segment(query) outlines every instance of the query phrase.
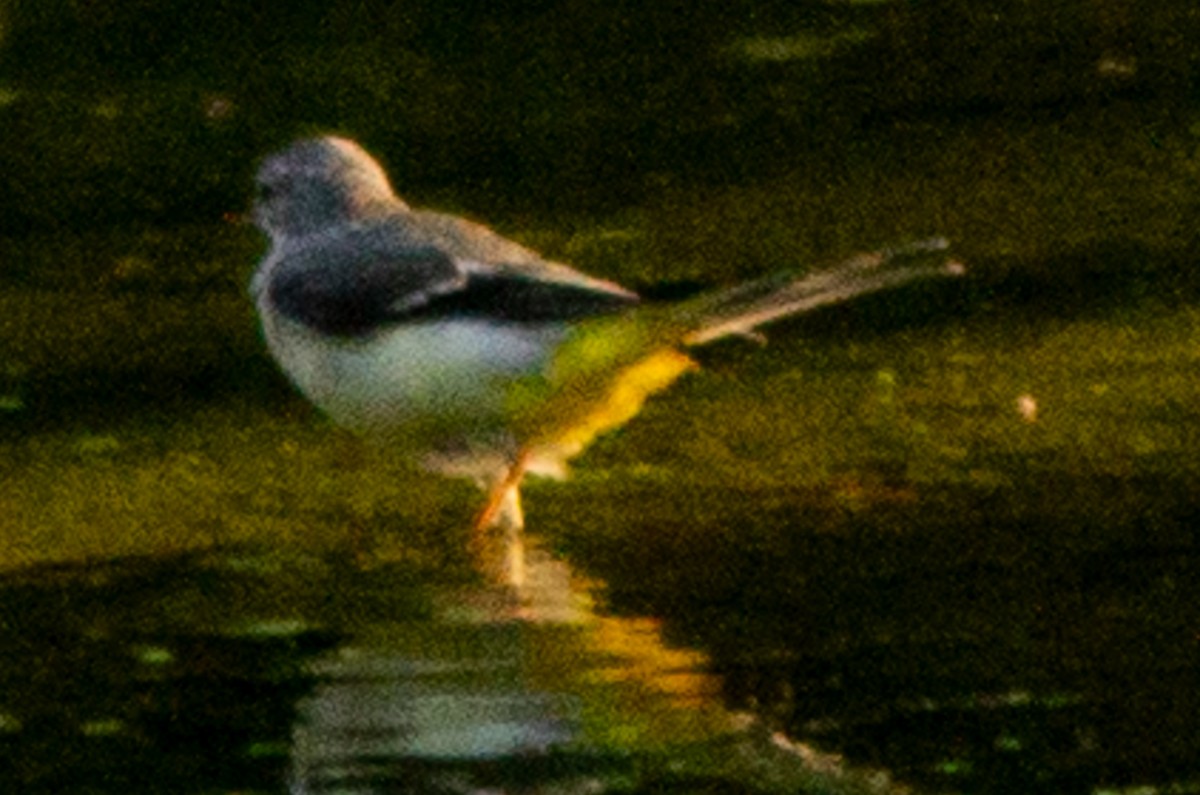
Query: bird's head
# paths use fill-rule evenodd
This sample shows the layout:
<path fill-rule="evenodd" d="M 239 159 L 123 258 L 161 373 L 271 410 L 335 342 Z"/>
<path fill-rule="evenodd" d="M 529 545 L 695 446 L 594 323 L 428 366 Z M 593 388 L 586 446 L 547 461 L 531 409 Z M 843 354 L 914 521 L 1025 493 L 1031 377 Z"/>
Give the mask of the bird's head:
<path fill-rule="evenodd" d="M 382 167 L 359 144 L 344 138 L 328 136 L 299 141 L 264 160 L 257 174 L 253 216 L 255 223 L 274 239 L 293 236 L 302 237 L 318 233 L 330 226 L 361 218 L 381 209 L 404 208 L 403 204 L 396 196 Z"/>

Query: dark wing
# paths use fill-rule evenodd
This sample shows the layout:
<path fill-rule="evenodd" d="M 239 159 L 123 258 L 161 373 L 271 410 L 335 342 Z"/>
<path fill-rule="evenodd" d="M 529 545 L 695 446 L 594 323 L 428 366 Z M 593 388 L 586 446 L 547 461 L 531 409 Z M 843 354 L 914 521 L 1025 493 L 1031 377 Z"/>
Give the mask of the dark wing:
<path fill-rule="evenodd" d="M 497 271 L 469 274 L 465 284 L 458 289 L 434 296 L 427 302 L 397 316 L 415 319 L 433 319 L 451 317 L 489 319 L 518 323 L 562 322 L 618 312 L 639 302 L 637 296 L 631 293 L 598 290 L 589 285 L 555 281 L 543 281 L 519 273 Z"/>
<path fill-rule="evenodd" d="M 487 318 L 520 323 L 560 322 L 614 312 L 638 302 L 637 295 L 559 266 L 509 268 L 506 263 L 458 262 L 453 248 L 432 236 L 392 219 L 389 223 L 356 228 L 288 253 L 273 267 L 268 284 L 268 298 L 277 311 L 321 333 L 341 337 L 363 337 L 400 322 L 455 317 Z"/>
<path fill-rule="evenodd" d="M 604 307 L 626 306 L 638 300 L 635 294 L 612 282 L 590 276 L 561 263 L 547 260 L 535 251 L 500 235 L 487 227 L 460 217 L 418 209 L 406 215 L 411 233 L 451 255 L 457 262 L 472 263 L 467 269 L 472 275 L 479 273 L 516 278 L 524 287 L 514 285 L 513 289 L 519 292 L 542 283 L 577 288 L 563 295 L 593 296 Z M 594 294 L 609 294 L 607 300 Z"/>
<path fill-rule="evenodd" d="M 453 317 L 491 318 L 518 323 L 563 322 L 616 312 L 639 303 L 638 295 L 614 283 L 589 276 L 560 263 L 547 260 L 538 253 L 500 235 L 486 227 L 460 217 L 418 209 L 407 216 L 420 235 L 465 264 L 466 283 L 458 289 L 435 296 L 428 303 L 412 308 L 409 317 Z"/>
<path fill-rule="evenodd" d="M 334 336 L 365 336 L 393 322 L 407 312 L 424 305 L 438 295 L 460 288 L 467 280 L 458 265 L 444 251 L 429 245 L 414 245 L 391 234 L 381 234 L 379 228 L 352 231 L 288 253 L 273 267 L 267 287 L 269 300 L 277 311 L 322 333 Z"/>

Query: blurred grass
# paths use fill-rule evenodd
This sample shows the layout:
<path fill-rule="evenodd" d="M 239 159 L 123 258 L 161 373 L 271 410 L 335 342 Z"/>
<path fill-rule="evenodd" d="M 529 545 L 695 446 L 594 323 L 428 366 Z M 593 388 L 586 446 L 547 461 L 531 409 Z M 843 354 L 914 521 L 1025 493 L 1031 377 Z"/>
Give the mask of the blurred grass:
<path fill-rule="evenodd" d="M 1174 488 L 1182 500 L 1200 479 L 1194 451 L 1199 433 L 1197 366 L 1200 311 L 1189 305 L 1171 308 L 1149 305 L 1118 323 L 1043 321 L 1008 335 L 999 317 L 920 328 L 854 341 L 781 339 L 749 361 L 736 352 L 652 403 L 635 423 L 602 441 L 578 463 L 574 484 L 531 484 L 527 501 L 531 528 L 622 528 L 635 515 L 639 526 L 657 511 L 693 511 L 699 528 L 738 523 L 738 513 L 759 511 L 764 500 L 794 504 L 798 533 L 808 512 L 868 511 L 877 505 L 901 504 L 918 520 L 924 510 L 970 515 L 973 500 L 986 493 L 1017 506 L 1030 499 L 1030 484 L 1060 483 L 1061 509 L 1103 524 L 1107 511 L 1142 511 Z M 4 566 L 244 543 L 295 545 L 329 551 L 348 548 L 356 537 L 428 566 L 459 565 L 467 522 L 480 496 L 470 487 L 419 476 L 390 465 L 332 429 L 291 395 L 274 403 L 243 395 L 206 404 L 137 412 L 93 426 L 85 420 L 34 433 L 9 435 L 0 445 L 0 559 Z M 1097 493 L 1094 482 L 1133 484 L 1126 491 Z M 1037 402 L 1034 422 L 1020 409 L 1022 395 Z M 1044 494 L 1035 503 L 1042 511 L 1059 505 Z M 721 494 L 722 507 L 715 509 L 705 493 Z"/>
<path fill-rule="evenodd" d="M 687 492 L 715 484 L 743 487 L 751 502 L 768 490 L 825 489 L 847 506 L 918 498 L 930 488 L 1001 491 L 1018 503 L 1023 486 L 1049 474 L 1084 485 L 1089 477 L 1156 478 L 1183 486 L 1196 482 L 1198 279 L 1194 276 L 1197 140 L 1186 122 L 1116 103 L 1069 119 L 982 119 L 954 125 L 900 124 L 803 166 L 784 164 L 773 179 L 716 186 L 662 179 L 645 201 L 606 216 L 538 218 L 511 206 L 494 221 L 504 231 L 597 274 L 642 287 L 662 282 L 729 282 L 781 267 L 798 267 L 869 246 L 940 232 L 953 239 L 972 273 L 956 284 L 905 291 L 784 325 L 765 352 L 733 344 L 704 355 L 710 368 L 656 401 L 629 427 L 602 441 L 579 463 L 575 485 L 532 486 L 528 503 L 532 528 L 549 505 L 589 504 L 588 494 L 620 496 L 624 483 Z M 352 533 L 377 533 L 425 560 L 446 562 L 446 532 L 459 532 L 476 499 L 469 487 L 440 486 L 380 464 L 345 466 L 345 442 L 305 408 L 265 361 L 244 286 L 263 245 L 249 229 L 217 224 L 70 229 L 0 238 L 0 556 L 6 565 L 250 541 L 341 546 Z M 448 208 L 468 212 L 483 200 L 468 193 Z"/>
<path fill-rule="evenodd" d="M 0 501 L 0 560 L 6 568 L 34 563 L 169 552 L 233 544 L 296 545 L 318 551 L 349 550 L 361 534 L 367 548 L 391 540 L 370 535 L 375 528 L 407 528 L 405 553 L 419 561 L 445 563 L 442 550 L 459 548 L 465 543 L 467 508 L 460 489 L 430 489 L 421 477 L 373 461 L 358 444 L 315 422 L 302 406 L 276 407 L 236 400 L 154 416 L 134 415 L 95 429 L 82 425 L 24 436 L 3 443 Z"/>

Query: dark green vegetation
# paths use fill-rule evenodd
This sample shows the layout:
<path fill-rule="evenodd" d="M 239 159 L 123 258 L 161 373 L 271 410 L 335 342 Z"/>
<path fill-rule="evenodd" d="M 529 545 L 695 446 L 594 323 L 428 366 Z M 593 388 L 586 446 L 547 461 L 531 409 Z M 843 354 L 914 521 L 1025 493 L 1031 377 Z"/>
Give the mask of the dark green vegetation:
<path fill-rule="evenodd" d="M 529 525 L 580 569 L 605 580 L 609 611 L 662 617 L 667 638 L 707 651 L 729 706 L 754 710 L 769 726 L 925 785 L 978 791 L 1071 793 L 1197 780 L 1196 498 L 1200 477 L 1200 277 L 1196 268 L 1200 117 L 1195 91 L 1198 14 L 1188 2 L 932 3 L 660 4 L 595 2 L 487 3 L 295 3 L 268 13 L 227 4 L 58 2 L 8 7 L 0 90 L 0 560 L 12 574 L 2 596 L 0 676 L 15 699 L 0 700 L 0 739 L 17 789 L 79 784 L 29 748 L 60 748 L 70 721 L 72 762 L 86 779 L 151 791 L 154 775 L 121 779 L 102 759 L 170 760 L 177 771 L 204 760 L 186 737 L 169 748 L 144 744 L 162 725 L 195 716 L 197 737 L 226 730 L 246 766 L 212 785 L 272 788 L 285 767 L 293 699 L 313 686 L 297 666 L 319 647 L 372 633 L 371 621 L 432 620 L 423 586 L 458 587 L 472 579 L 462 542 L 476 496 L 469 487 L 425 479 L 370 454 L 312 413 L 265 360 L 243 289 L 263 242 L 231 216 L 244 210 L 256 158 L 300 132 L 334 130 L 355 136 L 383 157 L 406 198 L 476 215 L 565 261 L 651 292 L 733 280 L 934 232 L 952 238 L 970 276 L 821 312 L 771 329 L 766 349 L 735 342 L 704 353 L 705 366 L 579 460 L 572 483 L 531 485 Z M 748 792 L 771 788 L 722 770 L 649 764 L 640 779 L 621 752 L 577 763 L 616 792 Z M 395 591 L 347 568 L 351 539 L 372 548 L 416 593 Z M 645 747 L 615 707 L 596 718 L 608 750 Z M 264 694 L 245 714 L 205 712 L 214 691 L 223 702 Z M 150 558 L 113 575 L 101 562 L 125 556 Z M 97 681 L 70 682 L 79 669 L 101 672 Z M 50 576 L 36 564 L 80 564 Z"/>

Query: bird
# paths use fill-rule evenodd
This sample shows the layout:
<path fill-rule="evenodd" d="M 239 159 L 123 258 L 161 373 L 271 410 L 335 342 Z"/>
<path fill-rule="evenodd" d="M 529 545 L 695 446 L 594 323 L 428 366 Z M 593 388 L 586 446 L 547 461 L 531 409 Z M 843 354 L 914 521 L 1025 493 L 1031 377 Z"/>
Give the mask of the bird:
<path fill-rule="evenodd" d="M 919 279 L 961 274 L 965 266 L 949 257 L 947 240 L 934 238 L 850 258 L 826 269 L 783 271 L 671 303 L 648 302 L 631 290 L 549 259 L 471 219 L 411 206 L 397 195 L 382 165 L 353 139 L 328 135 L 299 140 L 260 161 L 251 216 L 269 243 L 249 286 L 267 349 L 300 392 L 336 423 L 431 472 L 475 481 L 487 495 L 472 524 L 474 536 L 499 527 L 509 542 L 508 578 L 520 582 L 523 517 L 518 490 L 527 474 L 564 477 L 567 463 L 599 435 L 632 420 L 647 399 L 698 366 L 687 351 L 727 336 L 756 337 L 756 328 L 780 318 Z"/>

